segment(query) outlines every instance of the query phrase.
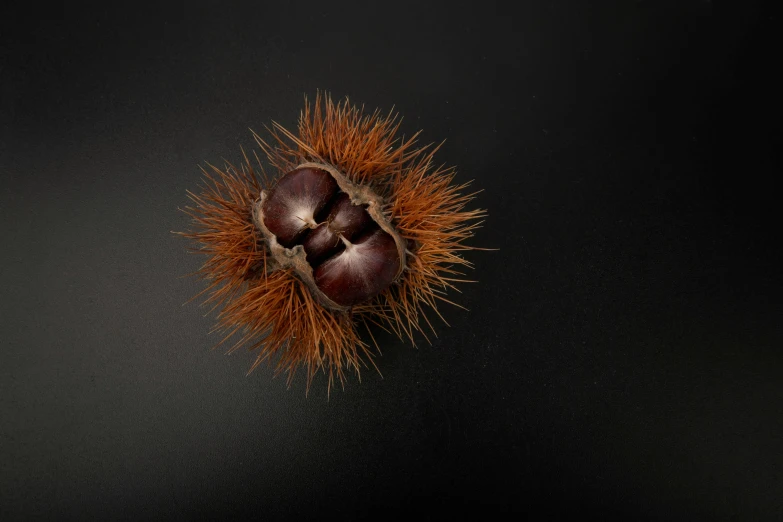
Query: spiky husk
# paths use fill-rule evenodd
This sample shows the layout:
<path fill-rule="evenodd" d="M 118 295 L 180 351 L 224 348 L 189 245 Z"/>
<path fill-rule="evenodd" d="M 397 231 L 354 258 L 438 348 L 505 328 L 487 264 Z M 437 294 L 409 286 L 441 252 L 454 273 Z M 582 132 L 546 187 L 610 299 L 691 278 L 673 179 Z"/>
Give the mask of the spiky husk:
<path fill-rule="evenodd" d="M 276 373 L 287 372 L 289 384 L 300 367 L 305 369 L 308 389 L 317 371 L 327 373 L 329 389 L 337 378 L 344 385 L 347 370 L 360 371 L 360 366 L 372 365 L 374 351 L 359 335 L 358 326 L 365 327 L 374 345 L 370 325 L 375 324 L 415 343 L 417 332 L 427 339 L 427 330 L 436 333 L 426 312 L 438 314 L 438 302 L 454 303 L 445 297 L 446 292 L 465 280 L 461 268 L 472 266 L 460 254 L 475 248 L 464 244 L 473 234 L 486 212 L 465 209 L 475 195 L 463 193 L 468 185 L 453 185 L 454 168 L 435 167 L 432 159 L 439 146 L 416 147 L 417 134 L 408 139 L 397 138 L 400 122 L 397 114 L 365 113 L 346 99 L 335 104 L 329 96 L 318 94 L 313 105 L 306 101 L 300 117 L 298 136 L 274 122 L 268 142 L 254 133 L 255 139 L 279 177 L 305 161 L 332 164 L 356 184 L 368 184 L 385 199 L 384 214 L 410 245 L 407 266 L 399 281 L 369 303 L 354 307 L 350 313 L 330 311 L 317 304 L 305 285 L 289 270 L 273 270 L 261 236 L 252 223 L 251 207 L 262 187 L 270 184 L 259 159 L 257 171 L 246 156 L 239 169 L 232 165 L 203 171 L 206 183 L 199 195 L 188 193 L 194 204 L 184 210 L 193 218 L 194 230 L 181 234 L 198 242 L 207 260 L 197 273 L 208 281 L 206 303 L 222 306 L 215 329 L 225 334 L 218 346 L 238 334 L 229 351 L 245 346 L 260 351 L 251 371 L 264 361 L 276 360 Z"/>

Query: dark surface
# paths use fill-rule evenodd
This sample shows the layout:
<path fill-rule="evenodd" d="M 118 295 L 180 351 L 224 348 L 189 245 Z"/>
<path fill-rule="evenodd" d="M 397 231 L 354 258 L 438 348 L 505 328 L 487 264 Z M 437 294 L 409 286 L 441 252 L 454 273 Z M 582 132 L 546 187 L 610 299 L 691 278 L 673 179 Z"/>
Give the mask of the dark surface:
<path fill-rule="evenodd" d="M 545 519 L 558 513 L 661 520 L 759 520 L 783 518 L 783 357 L 781 353 L 778 197 L 766 179 L 780 174 L 777 68 L 772 42 L 779 21 L 753 2 L 731 9 L 706 2 L 554 2 L 525 2 L 514 10 L 486 1 L 468 8 L 392 3 L 344 7 L 333 3 L 169 8 L 160 4 L 37 9 L 26 14 L 0 7 L 0 208 L 2 212 L 0 374 L 0 518 L 126 519 L 254 515 L 265 519 L 376 518 L 407 514 L 459 518 L 475 507 L 487 514 L 514 513 Z M 446 308 L 438 339 L 417 348 L 383 336 L 382 378 L 369 370 L 327 399 L 323 376 L 306 399 L 302 378 L 289 389 L 265 367 L 245 377 L 254 355 L 211 352 L 213 317 L 187 301 L 203 285 L 184 277 L 200 264 L 169 231 L 187 228 L 185 191 L 198 185 L 198 163 L 240 159 L 239 146 L 253 147 L 249 127 L 260 131 L 271 119 L 293 126 L 305 95 L 319 88 L 386 111 L 393 106 L 405 115 L 405 133 L 424 128 L 424 141 L 448 140 L 438 158 L 460 168 L 459 181 L 473 179 L 491 216 L 473 244 L 500 247 L 500 252 L 471 254 L 480 284 L 464 286 L 458 300 L 472 311 Z"/>

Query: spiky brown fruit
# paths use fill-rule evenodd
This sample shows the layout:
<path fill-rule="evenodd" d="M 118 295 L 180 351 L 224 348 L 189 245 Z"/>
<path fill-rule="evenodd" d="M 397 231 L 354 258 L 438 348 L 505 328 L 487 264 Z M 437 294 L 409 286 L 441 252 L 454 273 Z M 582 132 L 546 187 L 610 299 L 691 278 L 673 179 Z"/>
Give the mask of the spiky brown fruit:
<path fill-rule="evenodd" d="M 336 376 L 344 384 L 346 368 L 359 372 L 360 364 L 373 363 L 373 353 L 357 332 L 374 324 L 414 341 L 417 332 L 427 338 L 423 325 L 434 332 L 425 310 L 436 312 L 439 300 L 453 304 L 444 294 L 464 279 L 460 267 L 472 266 L 460 254 L 475 248 L 464 244 L 473 234 L 486 212 L 465 209 L 475 195 L 463 193 L 468 184 L 453 185 L 454 169 L 433 166 L 433 156 L 439 147 L 415 147 L 418 134 L 408 139 L 396 137 L 400 122 L 395 114 L 383 116 L 377 111 L 368 115 L 345 100 L 337 104 L 319 92 L 312 107 L 306 100 L 297 135 L 274 123 L 269 141 L 253 135 L 277 174 L 271 184 L 257 157 L 258 173 L 246 156 L 239 169 L 229 164 L 205 174 L 207 184 L 200 195 L 188 193 L 195 205 L 184 209 L 194 219 L 195 229 L 181 234 L 199 242 L 208 259 L 199 272 L 209 283 L 207 301 L 222 307 L 216 328 L 226 333 L 219 345 L 239 334 L 229 352 L 245 345 L 260 352 L 251 370 L 267 359 L 277 358 L 277 372 L 288 372 L 289 383 L 298 368 L 306 368 L 308 389 L 317 370 L 325 371 L 330 388 Z"/>

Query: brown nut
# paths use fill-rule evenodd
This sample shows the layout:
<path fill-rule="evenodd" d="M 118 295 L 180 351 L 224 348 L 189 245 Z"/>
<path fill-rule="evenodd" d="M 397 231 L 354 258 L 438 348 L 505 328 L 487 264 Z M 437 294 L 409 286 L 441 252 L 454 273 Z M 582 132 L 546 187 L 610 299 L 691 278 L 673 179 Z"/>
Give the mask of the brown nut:
<path fill-rule="evenodd" d="M 339 238 L 340 234 L 349 241 L 372 228 L 377 227 L 363 205 L 352 204 L 349 195 L 341 191 L 327 206 L 328 212 L 325 222 L 321 223 L 304 237 L 302 243 L 307 254 L 307 260 L 312 267 L 316 267 L 320 262 L 343 249 L 343 244 Z"/>
<path fill-rule="evenodd" d="M 300 168 L 292 171 L 281 178 L 266 200 L 263 207 L 265 225 L 276 237 L 278 242 L 285 247 L 290 248 L 299 243 L 302 236 L 305 232 L 317 225 L 315 218 L 324 208 L 338 190 L 337 184 L 332 176 L 324 170 L 312 168 Z"/>
<path fill-rule="evenodd" d="M 337 235 L 342 235 L 347 239 L 351 240 L 364 230 L 373 225 L 372 219 L 363 206 L 352 203 L 348 194 L 343 192 L 337 195 L 335 199 L 330 205 L 331 209 L 327 218 L 330 229 Z"/>
<path fill-rule="evenodd" d="M 376 229 L 359 237 L 352 243 L 344 239 L 345 249 L 316 268 L 313 274 L 317 285 L 330 299 L 343 306 L 351 306 L 369 300 L 377 295 L 391 284 L 396 276 L 400 262 L 399 255 L 394 239 L 382 230 Z"/>
<path fill-rule="evenodd" d="M 302 243 L 306 254 L 306 259 L 310 266 L 314 267 L 320 264 L 320 262 L 344 248 L 339 236 L 330 228 L 328 222 L 324 222 L 307 234 Z"/>

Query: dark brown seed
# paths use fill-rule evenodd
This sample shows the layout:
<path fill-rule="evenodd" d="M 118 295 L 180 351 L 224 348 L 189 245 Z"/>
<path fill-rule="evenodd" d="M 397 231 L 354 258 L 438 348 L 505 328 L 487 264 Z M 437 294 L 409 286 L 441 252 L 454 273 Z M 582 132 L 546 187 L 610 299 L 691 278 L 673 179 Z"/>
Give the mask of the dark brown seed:
<path fill-rule="evenodd" d="M 309 232 L 305 237 L 302 243 L 307 255 L 306 260 L 313 267 L 317 266 L 321 261 L 334 254 L 344 246 L 338 236 L 329 228 L 328 223 L 325 222 L 320 224 L 317 228 Z"/>
<path fill-rule="evenodd" d="M 327 204 L 338 190 L 337 184 L 332 176 L 324 170 L 313 168 L 299 168 L 284 175 L 270 192 L 263 205 L 264 223 L 271 233 L 275 235 L 279 243 L 287 248 L 293 247 L 305 232 L 310 228 L 316 226 L 315 217 Z"/>
<path fill-rule="evenodd" d="M 314 279 L 319 289 L 334 302 L 342 306 L 351 306 L 369 300 L 377 295 L 391 284 L 397 275 L 400 265 L 400 258 L 394 239 L 381 229 L 376 229 L 371 232 L 360 236 L 352 243 L 347 244 L 345 250 L 327 260 L 314 270 Z"/>
<path fill-rule="evenodd" d="M 352 204 L 347 193 L 340 193 L 331 204 L 331 209 L 328 216 L 329 226 L 332 231 L 338 235 L 342 234 L 346 239 L 351 240 L 365 230 L 375 224 L 363 206 Z"/>
<path fill-rule="evenodd" d="M 339 238 L 340 234 L 349 241 L 377 226 L 363 206 L 352 204 L 347 193 L 339 193 L 322 211 L 324 222 L 304 236 L 302 243 L 307 254 L 307 260 L 312 267 L 316 267 L 323 260 L 335 254 L 342 249 L 343 245 Z"/>

